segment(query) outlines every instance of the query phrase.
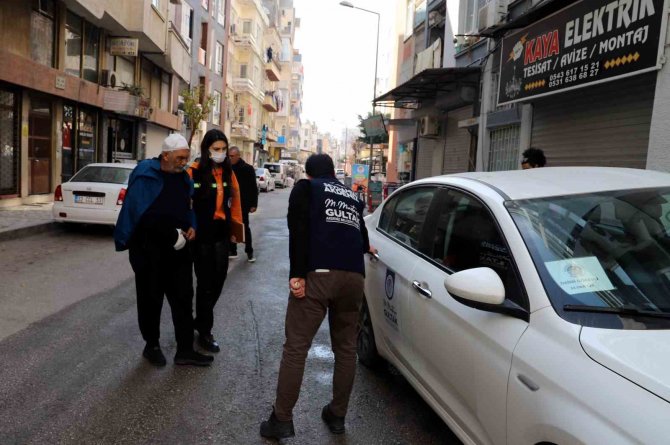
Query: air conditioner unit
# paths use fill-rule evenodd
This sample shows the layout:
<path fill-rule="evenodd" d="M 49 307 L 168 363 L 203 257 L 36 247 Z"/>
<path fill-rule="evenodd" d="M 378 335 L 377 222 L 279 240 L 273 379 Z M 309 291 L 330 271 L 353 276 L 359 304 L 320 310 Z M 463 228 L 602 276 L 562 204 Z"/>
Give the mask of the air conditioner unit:
<path fill-rule="evenodd" d="M 503 21 L 507 13 L 508 0 L 490 0 L 486 5 L 479 9 L 478 18 L 478 31 L 482 31 L 494 27 Z"/>
<path fill-rule="evenodd" d="M 438 120 L 434 117 L 430 116 L 425 116 L 421 118 L 420 123 L 419 132 L 420 136 L 437 136 L 439 133 L 439 124 Z"/>
<path fill-rule="evenodd" d="M 116 72 L 112 70 L 103 70 L 102 73 L 101 84 L 106 87 L 112 88 L 116 88 L 116 87 L 118 83 L 118 77 Z"/>

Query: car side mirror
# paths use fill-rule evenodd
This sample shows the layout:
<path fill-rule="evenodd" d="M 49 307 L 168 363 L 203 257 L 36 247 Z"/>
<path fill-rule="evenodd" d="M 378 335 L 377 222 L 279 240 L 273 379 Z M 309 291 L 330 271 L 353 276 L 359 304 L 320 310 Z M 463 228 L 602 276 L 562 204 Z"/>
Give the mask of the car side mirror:
<path fill-rule="evenodd" d="M 502 305 L 505 301 L 505 290 L 503 282 L 495 271 L 487 267 L 479 267 L 465 270 L 451 274 L 445 278 L 444 285 L 447 291 L 455 297 L 472 302 L 490 305 Z"/>

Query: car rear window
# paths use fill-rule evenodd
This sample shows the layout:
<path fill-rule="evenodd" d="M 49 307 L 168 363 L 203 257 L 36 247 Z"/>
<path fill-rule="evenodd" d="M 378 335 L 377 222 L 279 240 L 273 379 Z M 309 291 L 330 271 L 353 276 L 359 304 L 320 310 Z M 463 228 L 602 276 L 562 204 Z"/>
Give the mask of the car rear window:
<path fill-rule="evenodd" d="M 263 176 L 265 174 L 265 170 L 261 168 L 257 169 L 256 170 L 256 176 Z"/>
<path fill-rule="evenodd" d="M 87 166 L 77 173 L 69 182 L 92 182 L 118 184 L 127 184 L 132 170 L 127 168 L 92 166 Z"/>
<path fill-rule="evenodd" d="M 264 167 L 273 173 L 279 173 L 281 172 L 281 168 L 280 165 L 265 164 L 265 166 Z"/>

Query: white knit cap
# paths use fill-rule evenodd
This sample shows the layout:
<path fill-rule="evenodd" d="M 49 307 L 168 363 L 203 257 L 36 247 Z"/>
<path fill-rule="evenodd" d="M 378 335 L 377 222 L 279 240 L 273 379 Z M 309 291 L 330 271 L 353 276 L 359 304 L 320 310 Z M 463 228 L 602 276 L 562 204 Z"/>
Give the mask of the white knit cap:
<path fill-rule="evenodd" d="M 188 143 L 182 135 L 177 133 L 173 133 L 168 136 L 163 142 L 162 147 L 162 152 L 166 152 L 184 149 L 189 149 Z"/>

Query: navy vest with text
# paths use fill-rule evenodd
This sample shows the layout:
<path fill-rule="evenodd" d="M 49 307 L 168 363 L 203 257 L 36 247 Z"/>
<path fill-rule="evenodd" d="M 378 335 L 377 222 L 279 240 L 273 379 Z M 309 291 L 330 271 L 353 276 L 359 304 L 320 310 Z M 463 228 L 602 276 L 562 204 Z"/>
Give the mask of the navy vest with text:
<path fill-rule="evenodd" d="M 328 269 L 364 273 L 363 238 L 361 234 L 362 214 L 364 207 L 364 203 L 358 200 L 357 196 L 352 190 L 347 188 L 335 178 L 315 178 L 310 180 L 311 186 L 310 209 L 310 239 L 309 270 Z"/>

